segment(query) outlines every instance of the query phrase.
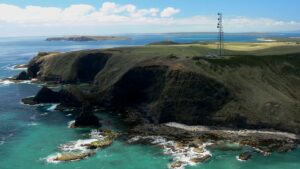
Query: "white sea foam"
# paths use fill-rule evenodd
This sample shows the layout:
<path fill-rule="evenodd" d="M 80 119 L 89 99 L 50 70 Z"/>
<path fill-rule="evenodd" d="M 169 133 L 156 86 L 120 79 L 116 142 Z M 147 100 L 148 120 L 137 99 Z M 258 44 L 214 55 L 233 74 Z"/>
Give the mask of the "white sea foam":
<path fill-rule="evenodd" d="M 203 152 L 198 152 L 194 151 L 194 147 L 184 146 L 185 147 L 179 146 L 178 146 L 176 142 L 171 140 L 167 140 L 166 138 L 159 136 L 146 136 L 144 137 L 140 136 L 136 136 L 128 140 L 129 143 L 133 143 L 138 141 L 142 139 L 146 139 L 147 140 L 152 144 L 157 145 L 162 147 L 163 149 L 164 154 L 173 156 L 172 157 L 174 162 L 181 162 L 181 166 L 176 168 L 177 169 L 183 169 L 188 165 L 192 166 L 198 164 L 192 161 L 190 161 L 194 158 L 202 158 L 206 156 L 212 156 L 210 152 L 205 148 L 210 145 L 211 145 L 211 143 L 207 143 L 200 145 L 197 146 L 202 149 L 203 149 Z M 170 166 L 173 164 L 169 164 L 168 167 L 174 169 Z"/>
<path fill-rule="evenodd" d="M 135 136 L 131 138 L 126 142 L 130 143 L 133 143 L 138 141 L 143 137 L 139 136 Z"/>
<path fill-rule="evenodd" d="M 58 104 L 53 104 L 46 110 L 49 111 L 53 111 L 57 108 Z"/>
<path fill-rule="evenodd" d="M 60 152 L 53 154 L 43 159 L 47 162 L 50 163 L 59 163 L 60 161 L 54 160 L 61 156 L 65 153 L 69 154 L 70 153 L 80 154 L 83 153 L 91 153 L 92 151 L 88 149 L 86 145 L 87 145 L 95 141 L 98 141 L 104 139 L 104 136 L 102 136 L 102 133 L 96 130 L 92 130 L 90 134 L 90 138 L 88 139 L 81 139 L 74 141 L 69 142 L 65 144 L 60 145 L 59 148 Z"/>
<path fill-rule="evenodd" d="M 79 151 L 83 151 L 81 152 L 87 151 L 87 149 L 84 145 L 90 144 L 91 143 L 95 141 L 97 141 L 97 139 L 86 139 L 84 140 L 80 140 L 69 142 L 70 143 L 60 145 L 59 149 L 62 151 L 66 152 Z"/>
<path fill-rule="evenodd" d="M 92 139 L 103 140 L 105 137 L 101 134 L 103 133 L 95 129 L 93 129 L 90 134 L 90 136 Z"/>
<path fill-rule="evenodd" d="M 32 80 L 23 80 L 25 81 L 21 81 L 18 83 L 25 84 L 31 84 L 32 82 Z"/>
<path fill-rule="evenodd" d="M 16 82 L 14 82 L 10 80 L 0 80 L 0 85 L 5 86 L 15 83 Z"/>
<path fill-rule="evenodd" d="M 73 115 L 72 114 L 68 114 L 65 116 L 69 117 Z"/>
<path fill-rule="evenodd" d="M 47 163 L 55 163 L 56 164 L 60 162 L 60 161 L 55 160 L 55 159 L 63 154 L 60 153 L 57 153 L 53 154 L 43 159 L 46 160 Z"/>
<path fill-rule="evenodd" d="M 21 65 L 17 65 L 7 66 L 6 69 L 11 70 L 27 70 L 27 67 L 18 67 L 21 66 L 25 66 L 25 64 L 19 64 Z"/>
<path fill-rule="evenodd" d="M 264 38 L 257 38 L 258 41 L 269 42 L 275 42 L 276 40 Z"/>
<path fill-rule="evenodd" d="M 45 113 L 40 114 L 41 116 L 45 116 L 49 114 L 47 112 Z"/>
<path fill-rule="evenodd" d="M 72 128 L 75 122 L 75 120 L 71 120 L 73 121 L 68 122 L 68 128 Z"/>
<path fill-rule="evenodd" d="M 30 84 L 33 82 L 31 80 L 19 81 L 17 82 L 13 80 L 5 79 L 0 79 L 0 86 L 8 86 L 9 85 L 18 83 L 23 84 Z"/>
<path fill-rule="evenodd" d="M 37 126 L 39 124 L 35 122 L 30 122 L 32 123 L 28 123 L 27 126 Z"/>
<path fill-rule="evenodd" d="M 241 162 L 245 162 L 247 160 L 243 160 L 238 157 L 240 156 L 236 156 L 236 159 Z"/>

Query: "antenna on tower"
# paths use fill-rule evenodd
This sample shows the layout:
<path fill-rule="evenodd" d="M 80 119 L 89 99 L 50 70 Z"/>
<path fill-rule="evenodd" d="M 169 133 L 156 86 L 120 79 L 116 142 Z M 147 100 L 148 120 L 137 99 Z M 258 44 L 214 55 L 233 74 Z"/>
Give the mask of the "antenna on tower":
<path fill-rule="evenodd" d="M 217 24 L 218 32 L 218 42 L 219 56 L 223 56 L 224 54 L 224 39 L 223 24 L 223 17 L 222 13 L 218 13 L 218 26 Z"/>

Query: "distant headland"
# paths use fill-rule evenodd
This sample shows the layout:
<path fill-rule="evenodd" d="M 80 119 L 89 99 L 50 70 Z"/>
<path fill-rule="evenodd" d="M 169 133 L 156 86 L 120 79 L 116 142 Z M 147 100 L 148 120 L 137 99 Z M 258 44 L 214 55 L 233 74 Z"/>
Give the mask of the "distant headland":
<path fill-rule="evenodd" d="M 126 40 L 130 39 L 128 37 L 118 36 L 65 36 L 61 37 L 51 37 L 46 39 L 46 41 L 93 41 L 110 40 Z"/>

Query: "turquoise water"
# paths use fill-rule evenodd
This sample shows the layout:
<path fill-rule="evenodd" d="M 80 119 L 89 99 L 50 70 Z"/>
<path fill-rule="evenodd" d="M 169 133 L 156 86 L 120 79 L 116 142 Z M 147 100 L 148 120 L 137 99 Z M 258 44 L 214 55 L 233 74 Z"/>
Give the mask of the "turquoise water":
<path fill-rule="evenodd" d="M 76 117 L 77 112 L 63 112 L 46 110 L 53 105 L 30 106 L 20 104 L 22 98 L 34 95 L 39 90 L 40 86 L 32 84 L 0 84 L 0 169 L 72 169 L 166 169 L 172 158 L 171 156 L 165 155 L 160 147 L 152 146 L 129 144 L 120 139 L 115 141 L 111 146 L 105 149 L 98 151 L 96 155 L 84 160 L 80 161 L 61 163 L 55 164 L 46 162 L 45 158 L 58 152 L 59 145 L 85 138 L 90 131 L 89 129 L 71 129 L 67 127 L 68 123 Z M 17 74 L 19 70 L 11 70 L 10 66 L 26 62 L 31 58 L 39 51 L 66 51 L 95 48 L 103 48 L 115 46 L 134 45 L 142 45 L 149 42 L 163 40 L 170 40 L 185 41 L 192 38 L 192 41 L 208 38 L 213 39 L 213 35 L 197 35 L 196 37 L 167 35 L 132 35 L 133 39 L 129 41 L 105 42 L 87 42 L 83 43 L 65 42 L 44 42 L 42 37 L 32 38 L 0 38 L 0 78 L 8 77 Z M 213 157 L 206 163 L 195 166 L 187 166 L 186 169 L 283 169 L 296 169 L 300 168 L 300 149 L 284 154 L 274 154 L 269 157 L 263 157 L 257 154 L 250 161 L 244 162 L 238 162 L 235 158 L 241 151 L 222 151 L 211 149 Z M 123 128 L 116 115 L 104 112 L 97 115 L 102 119 L 104 128 L 108 128 L 116 130 L 122 130 Z M 239 41 L 250 41 L 258 38 L 251 36 L 234 36 L 232 42 L 235 37 Z"/>

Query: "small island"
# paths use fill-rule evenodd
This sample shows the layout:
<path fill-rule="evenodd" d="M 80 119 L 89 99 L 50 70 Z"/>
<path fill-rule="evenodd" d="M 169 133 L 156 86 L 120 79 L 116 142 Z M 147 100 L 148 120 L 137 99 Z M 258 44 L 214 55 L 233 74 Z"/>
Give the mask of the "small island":
<path fill-rule="evenodd" d="M 47 38 L 46 41 L 80 41 L 78 42 L 83 41 L 93 41 L 110 40 L 126 40 L 130 39 L 128 37 L 118 36 L 65 36 L 63 37 L 55 37 Z"/>

